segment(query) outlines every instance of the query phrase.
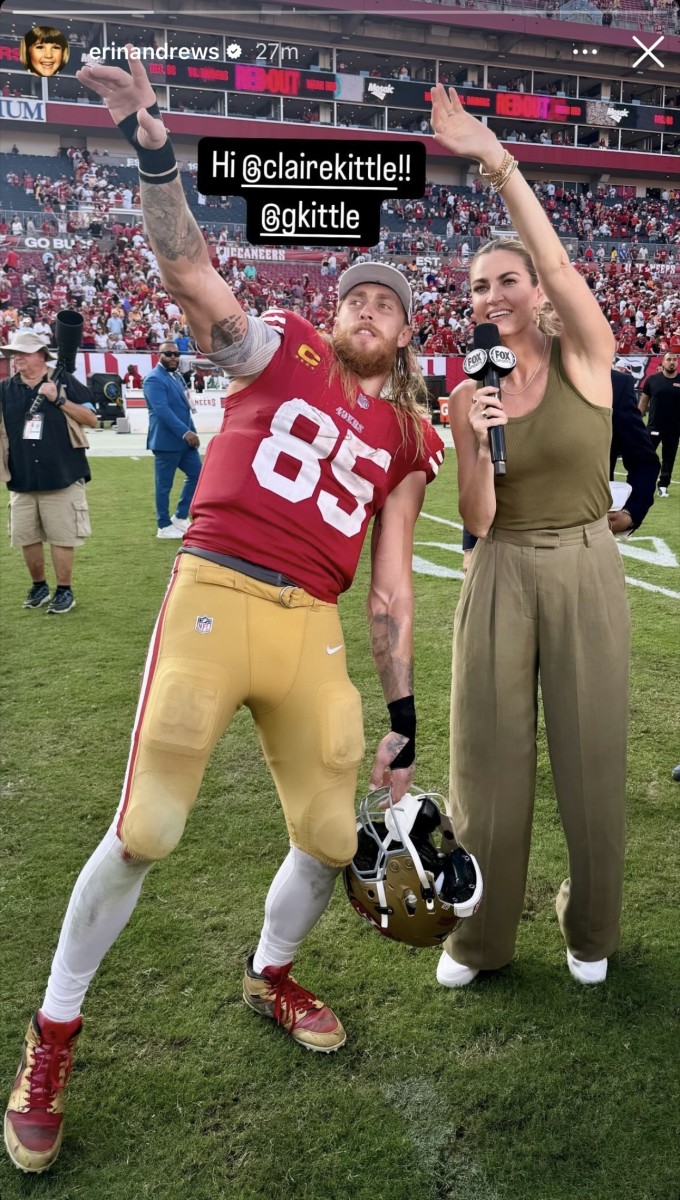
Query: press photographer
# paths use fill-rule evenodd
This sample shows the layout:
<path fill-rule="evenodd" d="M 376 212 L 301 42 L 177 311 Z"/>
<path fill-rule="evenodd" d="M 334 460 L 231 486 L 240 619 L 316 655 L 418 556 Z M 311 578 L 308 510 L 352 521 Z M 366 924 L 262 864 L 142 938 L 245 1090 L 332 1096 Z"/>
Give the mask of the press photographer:
<path fill-rule="evenodd" d="M 75 606 L 72 584 L 74 551 L 91 533 L 85 486 L 91 476 L 85 451 L 89 445 L 83 427 L 96 427 L 97 420 L 90 392 L 73 376 L 76 352 L 82 336 L 82 316 L 68 311 L 56 315 L 55 332 L 59 357 L 54 370 L 55 355 L 43 338 L 31 331 L 18 332 L 0 351 L 6 356 L 14 358 L 14 374 L 0 384 L 0 479 L 6 482 L 10 493 L 10 537 L 12 546 L 21 548 L 33 584 L 22 606 L 36 609 L 46 605 L 48 615 L 66 613 Z M 49 544 L 57 584 L 52 595 L 46 580 L 44 545 Z"/>

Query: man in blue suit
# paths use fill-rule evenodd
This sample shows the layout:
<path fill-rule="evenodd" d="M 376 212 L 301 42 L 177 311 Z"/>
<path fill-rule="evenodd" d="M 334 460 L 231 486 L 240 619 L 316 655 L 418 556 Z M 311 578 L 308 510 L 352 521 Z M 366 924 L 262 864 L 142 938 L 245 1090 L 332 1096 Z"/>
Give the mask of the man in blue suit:
<path fill-rule="evenodd" d="M 161 344 L 159 364 L 143 380 L 143 390 L 149 413 L 147 448 L 153 451 L 155 463 L 155 495 L 159 538 L 181 538 L 189 525 L 189 510 L 202 465 L 198 449 L 200 441 L 195 429 L 183 379 L 179 373 L 179 351 L 175 342 L 167 341 Z M 179 468 L 186 476 L 174 516 L 170 517 L 169 502 L 175 474 Z"/>

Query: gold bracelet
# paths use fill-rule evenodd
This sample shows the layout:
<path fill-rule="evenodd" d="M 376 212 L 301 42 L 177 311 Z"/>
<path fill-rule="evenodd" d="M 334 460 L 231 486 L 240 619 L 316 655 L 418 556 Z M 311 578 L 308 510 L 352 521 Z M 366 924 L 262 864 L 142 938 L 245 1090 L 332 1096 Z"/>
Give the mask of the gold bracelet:
<path fill-rule="evenodd" d="M 518 160 L 513 159 L 505 176 L 499 183 L 494 186 L 497 193 L 500 193 L 506 184 L 508 180 L 518 165 Z"/>
<path fill-rule="evenodd" d="M 492 187 L 497 188 L 498 183 L 502 181 L 505 174 L 512 163 L 516 163 L 516 161 L 510 153 L 506 151 L 503 159 L 498 169 L 488 173 L 483 170 L 481 161 L 479 165 L 479 173 L 481 177 L 489 183 Z"/>

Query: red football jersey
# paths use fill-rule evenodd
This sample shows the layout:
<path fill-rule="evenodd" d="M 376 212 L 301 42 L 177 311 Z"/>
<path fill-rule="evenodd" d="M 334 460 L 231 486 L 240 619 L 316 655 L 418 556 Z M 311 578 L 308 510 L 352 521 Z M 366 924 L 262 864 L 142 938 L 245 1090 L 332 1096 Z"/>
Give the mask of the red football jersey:
<path fill-rule="evenodd" d="M 428 483 L 434 478 L 443 459 L 443 442 L 427 422 L 423 422 L 425 442 L 423 457 L 417 459 L 411 436 L 404 440 L 394 407 L 386 400 L 364 395 L 357 386 L 354 405 L 347 404 L 338 375 L 328 377 L 333 355 L 316 329 L 296 313 L 272 308 L 262 318 L 282 335 L 280 346 L 269 365 L 252 384 L 228 398 L 221 432 L 210 442 L 192 505 L 192 521 L 184 545 L 232 555 L 282 573 L 319 599 L 333 602 L 352 582 L 369 522 L 393 489 L 413 470 L 424 470 Z"/>

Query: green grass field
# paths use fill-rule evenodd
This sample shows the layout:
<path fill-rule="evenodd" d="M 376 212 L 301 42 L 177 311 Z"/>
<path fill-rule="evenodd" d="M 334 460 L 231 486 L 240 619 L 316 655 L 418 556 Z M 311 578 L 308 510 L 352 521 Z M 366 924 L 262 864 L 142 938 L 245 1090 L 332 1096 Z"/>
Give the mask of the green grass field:
<path fill-rule="evenodd" d="M 69 1090 L 65 1142 L 57 1165 L 43 1177 L 26 1177 L 0 1159 L 0 1197 L 54 1200 L 667 1200 L 680 1197 L 680 1139 L 678 1135 L 678 822 L 680 787 L 669 775 L 680 758 L 679 624 L 680 486 L 655 504 L 634 550 L 625 560 L 627 576 L 649 586 L 629 586 L 634 642 L 629 778 L 629 837 L 622 949 L 611 962 L 607 984 L 588 990 L 570 980 L 554 909 L 554 896 L 566 870 L 566 854 L 541 733 L 535 825 L 526 904 L 514 964 L 456 994 L 433 980 L 438 951 L 418 951 L 382 940 L 353 914 L 339 884 L 332 904 L 298 956 L 297 976 L 336 1008 L 348 1030 L 348 1044 L 336 1057 L 308 1054 L 244 1006 L 240 998 L 244 959 L 257 940 L 268 883 L 287 850 L 284 822 L 247 713 L 240 713 L 210 764 L 198 804 L 176 854 L 151 873 L 132 921 L 105 961 L 87 997 L 85 1025 Z M 103 834 L 118 801 L 145 652 L 177 545 L 154 540 L 152 460 L 94 459 L 90 499 L 95 536 L 76 556 L 76 611 L 59 618 L 20 609 L 29 582 L 19 553 L 0 546 L 3 676 L 0 815 L 0 1077 L 8 1093 L 28 1017 L 41 1000 L 65 905 L 78 871 Z M 416 673 L 419 708 L 419 783 L 436 791 L 446 789 L 451 628 L 461 565 L 459 528 L 423 517 L 419 522 L 417 555 L 441 573 L 418 573 Z M 368 574 L 365 556 L 354 589 L 342 602 L 351 676 L 362 691 L 369 748 L 387 731 L 386 714 L 371 661 L 364 612 Z M 425 499 L 428 516 L 456 522 L 455 457 L 450 451 L 444 471 Z"/>

